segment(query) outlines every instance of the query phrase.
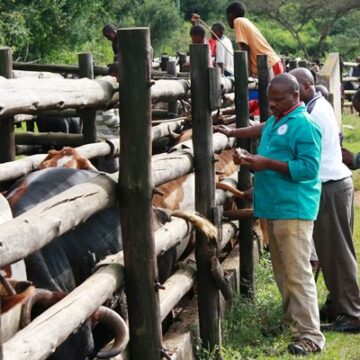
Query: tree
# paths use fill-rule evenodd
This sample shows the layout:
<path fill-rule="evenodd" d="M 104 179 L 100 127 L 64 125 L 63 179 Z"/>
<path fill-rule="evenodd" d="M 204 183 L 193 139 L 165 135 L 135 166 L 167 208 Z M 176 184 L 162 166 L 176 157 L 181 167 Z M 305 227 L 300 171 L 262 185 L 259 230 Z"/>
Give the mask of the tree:
<path fill-rule="evenodd" d="M 360 0 L 348 0 L 344 1 L 334 0 L 274 0 L 270 2 L 262 0 L 248 0 L 244 1 L 248 6 L 249 10 L 255 14 L 261 14 L 267 16 L 277 22 L 284 28 L 288 30 L 295 39 L 307 58 L 310 58 L 309 49 L 302 35 L 302 31 L 307 25 L 312 24 L 314 25 L 316 32 L 314 35 L 318 40 L 314 49 L 313 57 L 318 58 L 323 55 L 325 44 L 328 37 L 331 33 L 338 21 L 356 10 L 360 9 Z"/>

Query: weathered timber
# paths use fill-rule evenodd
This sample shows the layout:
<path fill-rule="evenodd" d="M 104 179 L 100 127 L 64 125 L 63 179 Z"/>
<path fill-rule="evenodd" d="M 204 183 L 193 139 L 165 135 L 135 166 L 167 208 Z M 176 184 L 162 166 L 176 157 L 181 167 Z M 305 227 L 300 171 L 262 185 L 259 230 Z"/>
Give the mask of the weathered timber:
<path fill-rule="evenodd" d="M 25 133 L 19 133 L 15 134 L 15 141 L 16 145 L 56 145 L 76 147 L 80 146 L 84 143 L 82 134 L 77 134 L 55 133 L 39 133 L 27 132 Z"/>
<path fill-rule="evenodd" d="M 215 204 L 215 172 L 213 154 L 213 146 L 212 125 L 209 90 L 209 56 L 208 45 L 204 44 L 190 44 L 191 80 L 192 121 L 193 129 L 194 163 L 195 167 L 195 209 L 209 220 L 213 222 L 213 211 Z M 196 233 L 196 243 L 195 254 L 197 266 L 198 300 L 200 331 L 203 346 L 211 351 L 215 350 L 216 352 L 221 342 L 219 312 L 219 292 L 213 281 L 211 274 L 211 258 L 217 255 L 217 247 L 204 234 L 197 230 Z"/>
<path fill-rule="evenodd" d="M 153 103 L 162 102 L 169 102 L 184 98 L 189 95 L 190 85 L 189 81 L 185 80 L 157 80 L 151 88 L 151 99 Z"/>
<path fill-rule="evenodd" d="M 45 359 L 53 353 L 54 349 L 58 346 L 88 318 L 97 308 L 100 305 L 110 298 L 114 291 L 123 285 L 124 280 L 123 251 L 108 257 L 99 264 L 99 269 L 83 283 L 57 304 L 46 311 L 25 328 L 17 333 L 12 339 L 5 343 L 5 354 L 7 360 L 24 360 L 35 358 L 39 360 Z M 173 234 L 172 246 L 165 245 L 166 249 L 174 246 L 180 234 L 176 235 L 176 227 L 168 226 L 171 224 L 184 224 L 179 228 L 183 230 L 182 236 L 187 236 L 189 230 L 193 227 L 181 219 L 174 219 L 155 232 L 156 255 L 160 255 L 164 246 L 163 241 L 166 240 L 166 233 Z M 166 313 L 165 306 L 169 309 L 169 302 L 176 304 L 176 300 L 169 300 L 179 298 L 179 291 L 166 286 L 166 290 L 161 295 L 165 302 L 161 306 L 161 314 Z M 230 224 L 224 224 L 223 231 L 223 236 L 230 240 L 234 235 L 234 227 Z M 171 243 L 171 235 L 169 239 Z"/>
<path fill-rule="evenodd" d="M 253 252 L 252 229 L 252 218 L 239 221 L 239 227 L 240 271 L 240 292 L 248 297 L 253 297 L 254 293 L 254 271 Z M 248 101 L 248 85 L 247 83 L 248 75 L 247 52 L 241 51 L 235 51 L 234 63 L 235 75 L 235 89 L 236 127 L 245 127 L 249 126 Z M 251 175 L 249 170 L 245 167 L 241 167 L 238 176 L 238 190 L 243 191 L 248 190 L 251 186 Z M 237 146 L 250 151 L 250 143 L 249 139 L 237 139 Z M 242 199 L 238 199 L 238 207 L 241 209 L 251 207 L 248 200 Z"/>
<path fill-rule="evenodd" d="M 171 75 L 175 77 L 177 76 L 176 61 L 177 60 L 171 60 L 167 62 L 167 66 L 166 68 L 167 74 Z M 169 113 L 172 113 L 177 114 L 178 112 L 178 103 L 176 99 L 175 101 L 168 102 L 168 109 Z"/>
<path fill-rule="evenodd" d="M 0 121 L 0 163 L 2 163 L 15 160 L 15 135 L 14 118 L 11 116 L 9 116 Z M 12 69 L 13 65 L 12 60 L 12 53 L 11 48 L 7 47 L 0 47 L 0 76 L 3 76 L 8 79 L 12 79 Z"/>
<path fill-rule="evenodd" d="M 105 107 L 112 101 L 112 97 L 118 85 L 114 77 L 108 76 L 97 80 L 83 79 L 36 79 L 29 81 L 26 79 L 13 79 L 9 80 L 0 77 L 0 122 L 3 122 L 2 118 L 19 113 L 30 114 L 35 114 L 40 111 L 47 110 L 59 110 L 71 108 L 76 108 L 81 109 L 86 107 L 99 108 Z"/>
<path fill-rule="evenodd" d="M 17 79 L 22 78 L 36 78 L 40 79 L 49 78 L 55 79 L 53 78 L 62 78 L 64 77 L 60 74 L 48 72 L 27 71 L 18 70 L 14 70 L 13 73 L 13 78 Z"/>
<path fill-rule="evenodd" d="M 197 300 L 196 296 L 182 311 L 180 315 L 181 321 L 175 322 L 170 328 L 164 336 L 164 345 L 172 353 L 171 360 L 193 360 L 195 357 L 192 350 L 195 345 L 191 342 L 194 338 L 194 324 L 195 326 L 195 334 L 198 334 L 198 317 L 196 304 Z M 231 285 L 234 292 L 238 291 L 239 275 L 239 255 L 238 257 L 239 250 L 237 245 L 226 258 L 222 264 L 223 269 L 227 272 L 226 279 Z M 221 315 L 224 316 L 224 310 L 229 304 L 220 296 Z"/>
<path fill-rule="evenodd" d="M 265 122 L 269 116 L 269 103 L 267 95 L 267 89 L 269 81 L 269 72 L 267 62 L 267 55 L 258 55 L 257 58 L 258 80 L 259 82 L 259 98 L 260 118 L 260 122 Z"/>
<path fill-rule="evenodd" d="M 24 360 L 33 359 L 40 360 L 47 359 L 62 342 L 88 319 L 95 311 L 98 307 L 111 297 L 114 291 L 119 288 L 123 281 L 123 269 L 121 265 L 117 264 L 111 264 L 100 269 L 63 299 L 36 318 L 26 327 L 18 332 L 14 337 L 4 344 L 4 357 L 8 360 Z"/>
<path fill-rule="evenodd" d="M 180 264 L 180 269 L 173 274 L 164 284 L 165 289 L 160 292 L 161 321 L 162 319 L 163 321 L 170 312 L 187 292 L 195 285 L 197 266 L 193 261 L 196 257 L 192 254 Z M 222 250 L 230 240 L 236 236 L 237 229 L 232 223 L 224 223 L 222 226 L 222 237 L 223 241 L 219 244 L 219 249 Z"/>
<path fill-rule="evenodd" d="M 105 175 L 99 174 L 93 181 L 83 184 L 77 185 L 66 191 L 48 200 L 43 202 L 9 222 L 0 225 L 0 267 L 10 264 L 25 257 L 44 246 L 55 238 L 65 233 L 79 224 L 96 212 L 111 206 L 114 206 L 116 202 L 116 183 L 108 180 Z"/>
<path fill-rule="evenodd" d="M 23 62 L 14 62 L 14 70 L 20 70 L 38 72 L 48 72 L 52 73 L 71 74 L 79 74 L 79 66 L 73 65 L 46 64 L 27 63 Z M 94 66 L 94 76 L 102 75 L 104 76 L 108 74 L 108 68 L 104 67 Z"/>
<path fill-rule="evenodd" d="M 191 172 L 193 168 L 192 141 L 190 140 L 181 144 L 174 148 L 174 152 L 152 156 L 152 166 L 154 185 L 158 186 L 186 174 Z M 36 170 L 38 165 L 44 160 L 47 154 L 38 154 L 14 161 L 8 162 L 0 165 L 0 183 L 8 180 L 12 180 Z M 116 140 L 107 141 L 94 144 L 87 144 L 77 148 L 77 150 L 80 154 L 88 159 L 104 156 L 118 156 L 120 153 L 120 142 Z M 232 148 L 234 143 L 234 138 L 227 138 L 224 134 L 217 133 L 213 135 L 214 152 L 218 153 L 226 149 Z M 168 127 L 162 123 L 161 128 Z M 155 134 L 158 130 L 153 130 Z M 160 133 L 164 132 L 161 129 Z"/>
<path fill-rule="evenodd" d="M 159 299 L 155 285 L 158 281 L 157 264 L 154 244 L 151 200 L 153 188 L 151 168 L 151 122 L 150 35 L 149 28 L 131 28 L 127 29 L 118 29 L 117 34 L 118 47 L 123 50 L 119 53 L 119 71 L 120 85 L 119 89 L 121 128 L 120 135 L 121 154 L 119 183 L 120 211 L 124 249 L 124 259 L 126 270 L 126 280 L 125 285 L 128 308 L 130 339 L 130 354 L 132 360 L 156 360 L 161 358 L 162 336 L 161 329 Z"/>
<path fill-rule="evenodd" d="M 210 106 L 211 110 L 215 110 L 220 108 L 221 106 L 221 78 L 222 80 L 221 73 L 221 69 L 218 67 L 214 68 L 209 69 L 209 76 Z"/>
<path fill-rule="evenodd" d="M 97 141 L 97 132 L 95 119 L 96 115 L 96 111 L 92 109 L 85 109 L 81 111 L 80 116 L 82 122 L 82 126 L 83 140 L 85 144 L 93 143 Z M 79 77 L 82 78 L 94 79 L 94 70 L 93 57 L 91 53 L 79 53 L 78 55 L 79 73 Z M 86 92 L 86 89 L 83 90 Z"/>

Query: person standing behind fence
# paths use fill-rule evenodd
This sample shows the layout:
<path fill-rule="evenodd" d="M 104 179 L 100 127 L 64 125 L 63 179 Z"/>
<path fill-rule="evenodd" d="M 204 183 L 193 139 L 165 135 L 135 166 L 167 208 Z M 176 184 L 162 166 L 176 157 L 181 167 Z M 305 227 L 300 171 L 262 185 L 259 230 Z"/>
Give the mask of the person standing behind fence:
<path fill-rule="evenodd" d="M 248 56 L 249 74 L 252 76 L 257 76 L 257 55 L 267 55 L 268 66 L 269 70 L 269 78 L 271 79 L 275 76 L 284 72 L 284 67 L 280 58 L 269 44 L 260 31 L 249 19 L 245 18 L 246 8 L 244 3 L 237 1 L 228 6 L 226 10 L 227 20 L 230 27 L 234 29 L 236 41 L 239 45 L 240 49 L 248 52 Z"/>
<path fill-rule="evenodd" d="M 293 76 L 288 74 L 282 74 L 271 80 L 268 90 L 269 104 L 272 114 L 263 127 L 257 127 L 261 132 L 261 138 L 257 156 L 236 149 L 233 162 L 254 171 L 254 212 L 256 217 L 267 219 L 267 228 L 269 236 L 271 258 L 276 281 L 282 296 L 284 312 L 283 321 L 289 328 L 292 334 L 293 340 L 288 347 L 290 353 L 302 355 L 321 351 L 326 341 L 320 330 L 319 314 L 316 287 L 310 263 L 311 243 L 314 221 L 318 213 L 321 187 L 319 171 L 321 144 L 321 131 L 308 114 L 303 103 L 299 102 L 299 84 Z"/>
<path fill-rule="evenodd" d="M 320 207 L 319 213 L 314 225 L 313 238 L 326 285 L 329 292 L 326 302 L 320 313 L 321 321 L 334 322 L 328 326 L 323 326 L 324 330 L 348 332 L 360 332 L 360 293 L 358 285 L 358 266 L 352 237 L 354 217 L 354 190 L 351 171 L 342 162 L 342 157 L 339 139 L 339 129 L 333 108 L 327 100 L 320 94 L 316 92 L 313 77 L 310 71 L 304 68 L 296 68 L 289 73 L 294 75 L 300 84 L 300 99 L 305 102 L 307 109 L 321 129 L 322 133 L 322 147 L 320 169 L 320 177 L 322 184 Z"/>
<path fill-rule="evenodd" d="M 219 39 L 217 42 L 216 50 L 215 61 L 216 66 L 220 67 L 222 73 L 226 76 L 234 76 L 233 53 L 233 47 L 231 41 L 228 37 L 224 35 L 225 28 L 222 23 L 216 23 L 212 25 L 212 30 L 216 35 Z"/>
<path fill-rule="evenodd" d="M 110 41 L 111 41 L 112 48 L 114 55 L 114 62 L 118 61 L 117 60 L 118 49 L 117 42 L 117 30 L 115 26 L 108 24 L 104 26 L 103 31 L 103 35 Z"/>

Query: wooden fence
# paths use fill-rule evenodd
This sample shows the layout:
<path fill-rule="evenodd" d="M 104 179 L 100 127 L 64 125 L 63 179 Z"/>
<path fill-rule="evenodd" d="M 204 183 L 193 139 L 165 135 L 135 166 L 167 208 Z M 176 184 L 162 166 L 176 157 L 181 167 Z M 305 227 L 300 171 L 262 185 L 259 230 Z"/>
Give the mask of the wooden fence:
<path fill-rule="evenodd" d="M 220 86 L 230 93 L 235 86 L 236 126 L 248 126 L 248 101 L 247 58 L 244 52 L 235 51 L 235 84 L 230 79 L 220 79 L 217 70 L 208 70 L 208 53 L 206 45 L 191 45 L 191 87 L 193 139 L 174 148 L 172 152 L 151 156 L 151 141 L 155 138 L 165 136 L 180 126 L 180 120 L 151 127 L 151 103 L 162 101 L 172 103 L 189 95 L 190 83 L 183 79 L 151 81 L 149 33 L 147 27 L 118 30 L 122 51 L 119 58 L 120 88 L 113 78 L 105 77 L 98 79 L 35 79 L 30 83 L 23 79 L 0 79 L 0 124 L 6 123 L 17 114 L 36 114 L 51 110 L 89 111 L 118 104 L 119 92 L 121 121 L 120 140 L 81 145 L 77 148 L 82 155 L 90 159 L 101 156 L 117 156 L 121 153 L 122 158 L 120 172 L 111 175 L 113 183 L 106 182 L 102 174 L 91 182 L 76 186 L 48 200 L 10 221 L 0 225 L 0 267 L 24 258 L 82 222 L 92 214 L 115 204 L 118 195 L 124 204 L 120 209 L 124 246 L 124 250 L 105 259 L 99 264 L 96 272 L 62 300 L 40 315 L 2 346 L 5 360 L 45 359 L 99 307 L 117 289 L 125 285 L 128 303 L 130 338 L 130 359 L 159 359 L 163 357 L 180 360 L 193 358 L 189 332 L 162 337 L 161 322 L 197 281 L 200 336 L 205 347 L 217 350 L 221 342 L 220 322 L 224 306 L 224 297 L 229 299 L 230 287 L 243 293 L 252 297 L 254 274 L 252 227 L 251 220 L 241 221 L 240 244 L 226 260 L 223 267 L 231 272 L 224 278 L 217 255 L 233 237 L 238 236 L 238 227 L 231 223 L 221 223 L 220 207 L 228 196 L 224 190 L 215 190 L 213 154 L 234 147 L 235 141 L 221 134 L 212 134 L 211 112 L 219 105 Z M 176 217 L 154 233 L 150 224 L 152 188 L 194 171 L 195 168 L 195 209 L 222 229 L 219 243 L 209 242 L 201 233 L 196 232 L 196 252 L 164 284 L 164 291 L 154 286 L 157 276 L 155 267 L 156 257 L 186 239 L 193 229 L 191 224 Z M 7 141 L 8 146 L 0 166 L 0 184 L 33 171 L 46 155 L 35 155 L 19 160 L 13 160 L 15 143 Z M 262 120 L 266 117 L 266 94 L 267 80 L 266 57 L 259 57 Z M 250 185 L 250 173 L 241 169 L 238 176 L 240 190 L 247 190 Z M 13 133 L 6 127 L 0 127 L 2 138 L 13 137 Z M 143 248 L 141 260 L 135 248 Z M 249 149 L 249 142 L 237 144 Z M 92 116 L 83 116 L 84 124 Z M 9 48 L 5 52 L 9 60 Z M 87 77 L 92 77 L 90 68 Z M 245 202 L 239 207 L 248 207 Z"/>

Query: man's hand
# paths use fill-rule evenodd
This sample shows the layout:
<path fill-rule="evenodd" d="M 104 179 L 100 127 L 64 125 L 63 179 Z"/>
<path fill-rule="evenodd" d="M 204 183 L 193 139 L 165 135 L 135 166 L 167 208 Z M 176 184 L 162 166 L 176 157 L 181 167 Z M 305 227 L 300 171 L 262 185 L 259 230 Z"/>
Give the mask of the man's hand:
<path fill-rule="evenodd" d="M 199 14 L 193 13 L 192 16 L 191 20 L 190 20 L 192 23 L 194 25 L 198 23 L 200 21 L 201 17 Z"/>
<path fill-rule="evenodd" d="M 342 162 L 350 168 L 354 167 L 353 166 L 353 158 L 354 154 L 348 150 L 344 148 L 342 148 Z"/>
<path fill-rule="evenodd" d="M 259 171 L 264 170 L 268 168 L 268 159 L 262 156 L 258 155 L 253 155 L 243 149 L 235 149 L 233 157 L 233 160 L 235 164 L 243 166 L 248 168 L 251 170 L 255 171 Z"/>
<path fill-rule="evenodd" d="M 216 126 L 213 126 L 213 131 L 214 133 L 218 132 L 223 134 L 227 136 L 228 137 L 230 137 L 233 129 L 232 128 L 225 125 L 220 125 Z"/>

